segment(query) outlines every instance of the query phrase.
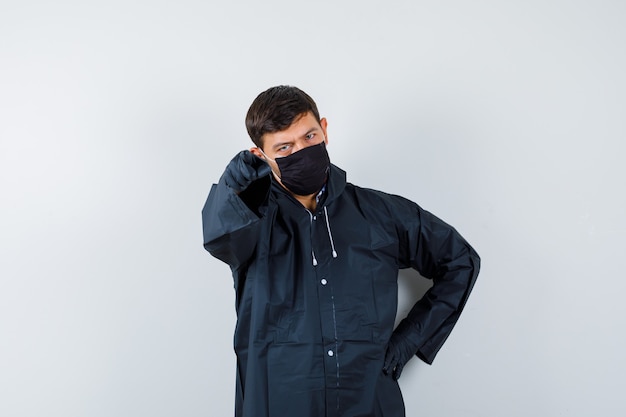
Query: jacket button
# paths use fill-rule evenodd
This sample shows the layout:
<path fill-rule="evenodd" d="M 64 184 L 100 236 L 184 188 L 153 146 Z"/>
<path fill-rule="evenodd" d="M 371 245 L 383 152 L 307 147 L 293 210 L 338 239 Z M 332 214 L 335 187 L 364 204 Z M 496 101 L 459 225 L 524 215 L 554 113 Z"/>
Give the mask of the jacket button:
<path fill-rule="evenodd" d="M 320 281 L 322 285 L 326 285 L 327 284 L 327 280 L 325 279 L 323 279 Z"/>
<path fill-rule="evenodd" d="M 334 352 L 332 350 L 328 350 L 327 354 L 331 357 L 334 356 Z"/>

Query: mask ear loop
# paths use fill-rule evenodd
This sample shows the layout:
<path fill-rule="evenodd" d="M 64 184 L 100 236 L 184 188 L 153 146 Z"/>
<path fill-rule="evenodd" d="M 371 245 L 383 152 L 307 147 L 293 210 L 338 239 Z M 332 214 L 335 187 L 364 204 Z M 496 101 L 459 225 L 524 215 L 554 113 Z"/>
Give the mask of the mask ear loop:
<path fill-rule="evenodd" d="M 265 158 L 275 163 L 276 163 L 275 159 L 272 159 L 267 156 L 262 149 L 262 148 L 259 147 L 260 152 L 264 155 Z M 271 166 L 269 167 L 272 169 L 272 173 L 280 180 L 282 181 L 281 177 L 275 172 Z"/>
<path fill-rule="evenodd" d="M 265 157 L 266 158 L 275 163 L 276 162 L 275 159 L 272 159 L 267 156 L 262 149 L 263 148 L 258 147 L 260 148 L 258 148 L 259 150 Z"/>

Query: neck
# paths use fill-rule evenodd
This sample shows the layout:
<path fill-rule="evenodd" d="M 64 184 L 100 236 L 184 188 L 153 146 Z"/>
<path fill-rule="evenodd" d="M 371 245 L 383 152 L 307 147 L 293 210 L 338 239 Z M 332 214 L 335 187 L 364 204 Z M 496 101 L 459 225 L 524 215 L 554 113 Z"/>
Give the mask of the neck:
<path fill-rule="evenodd" d="M 292 193 L 293 197 L 298 201 L 307 209 L 312 212 L 315 210 L 317 205 L 316 198 L 317 193 L 307 196 L 302 196 L 296 195 Z"/>
<path fill-rule="evenodd" d="M 307 209 L 312 212 L 316 209 L 317 203 L 316 199 L 318 192 L 305 196 L 296 195 L 292 192 L 283 184 L 278 176 L 275 172 L 272 172 L 274 177 L 281 186 L 299 202 Z"/>

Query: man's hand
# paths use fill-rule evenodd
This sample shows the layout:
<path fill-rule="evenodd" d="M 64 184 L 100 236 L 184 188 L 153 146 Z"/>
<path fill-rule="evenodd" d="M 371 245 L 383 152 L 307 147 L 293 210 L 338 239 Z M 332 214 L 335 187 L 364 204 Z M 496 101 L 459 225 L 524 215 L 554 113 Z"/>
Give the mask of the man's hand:
<path fill-rule="evenodd" d="M 270 166 L 264 161 L 254 155 L 250 151 L 246 150 L 238 153 L 230 162 L 227 166 L 220 180 L 226 185 L 232 189 L 238 194 L 245 190 L 253 182 L 270 174 L 271 170 Z"/>
<path fill-rule="evenodd" d="M 411 331 L 411 325 L 404 319 L 394 331 L 388 343 L 384 362 L 383 371 L 386 375 L 391 374 L 394 380 L 398 380 L 405 365 L 416 353 L 418 348 L 414 343 L 410 341 L 408 336 Z"/>

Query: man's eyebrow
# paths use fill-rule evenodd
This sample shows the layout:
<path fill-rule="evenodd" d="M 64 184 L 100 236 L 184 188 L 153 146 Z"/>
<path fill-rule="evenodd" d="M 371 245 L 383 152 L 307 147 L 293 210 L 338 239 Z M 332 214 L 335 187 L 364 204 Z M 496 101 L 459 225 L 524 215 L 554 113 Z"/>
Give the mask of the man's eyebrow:
<path fill-rule="evenodd" d="M 303 134 L 300 136 L 306 136 L 315 131 L 319 129 L 319 128 L 315 126 L 313 127 L 312 127 Z"/>

